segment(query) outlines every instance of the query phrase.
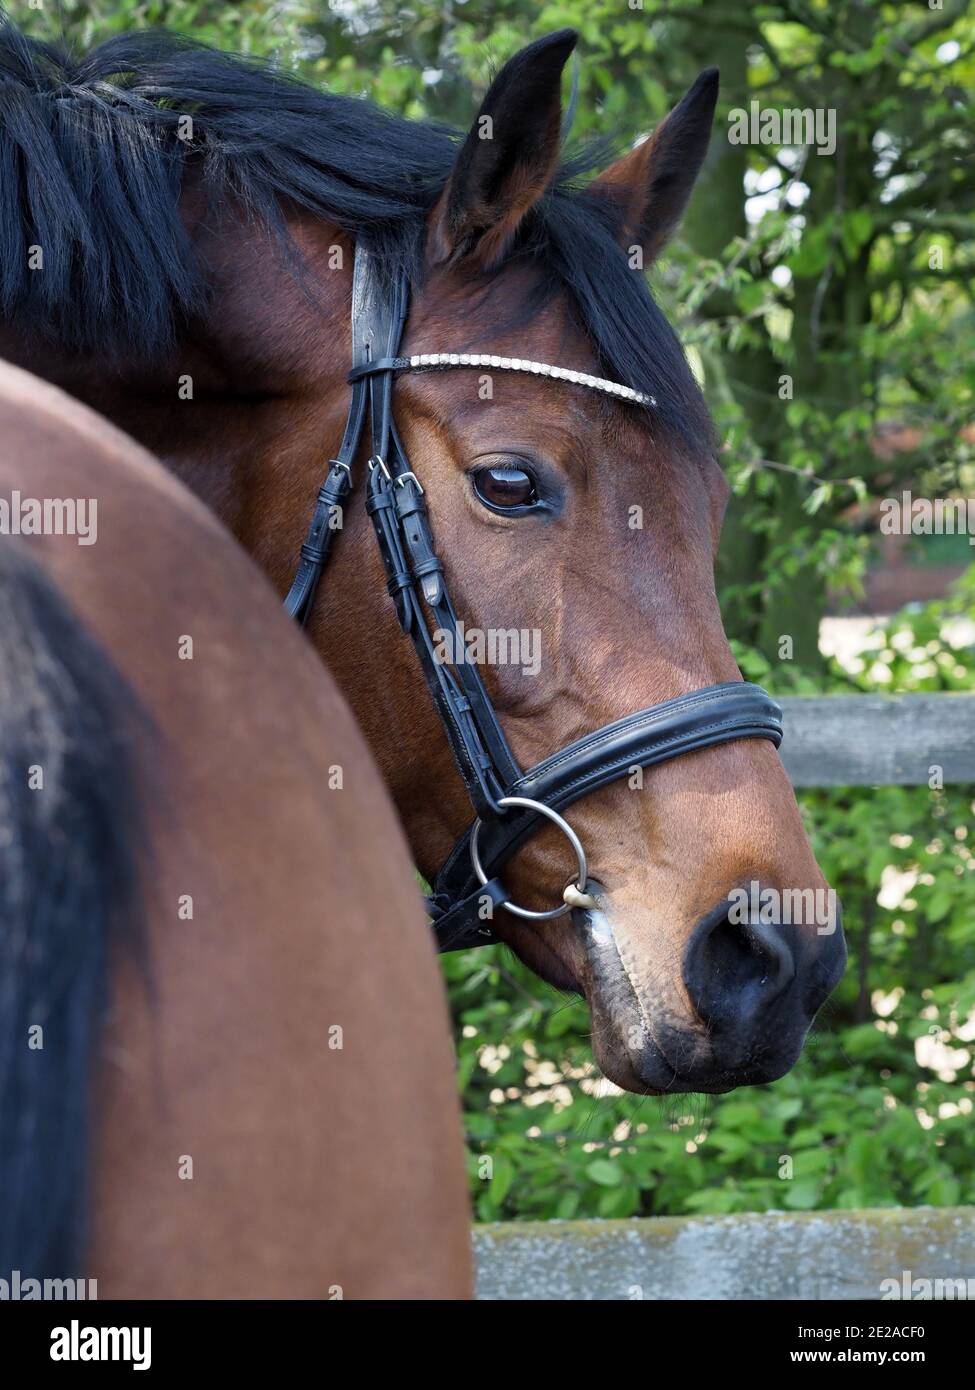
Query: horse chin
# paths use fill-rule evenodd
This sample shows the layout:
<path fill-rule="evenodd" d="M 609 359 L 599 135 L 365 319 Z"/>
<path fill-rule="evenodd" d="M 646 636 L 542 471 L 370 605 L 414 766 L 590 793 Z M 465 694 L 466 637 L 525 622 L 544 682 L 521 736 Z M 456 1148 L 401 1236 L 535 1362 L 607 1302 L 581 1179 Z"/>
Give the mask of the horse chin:
<path fill-rule="evenodd" d="M 588 968 L 586 993 L 592 1019 L 592 1046 L 596 1064 L 607 1079 L 625 1091 L 646 1095 L 666 1095 L 684 1090 L 677 1072 L 653 1041 L 636 993 L 622 966 L 610 915 L 598 905 L 594 908 L 575 908 L 571 915 L 573 927 L 585 950 Z M 638 1050 L 626 1041 L 640 1039 Z"/>
<path fill-rule="evenodd" d="M 587 966 L 585 992 L 592 1019 L 592 1045 L 595 1062 L 606 1079 L 626 1091 L 641 1095 L 724 1094 L 743 1086 L 766 1084 L 778 1079 L 790 1070 L 800 1054 L 806 1029 L 781 1039 L 775 1049 L 763 1048 L 731 1070 L 720 1065 L 699 1033 L 686 1032 L 663 1012 L 655 1018 L 651 1001 L 641 999 L 622 962 L 611 918 L 607 912 L 599 908 L 572 910 L 573 927 L 586 952 Z"/>
<path fill-rule="evenodd" d="M 596 1063 L 606 1079 L 624 1091 L 644 1096 L 662 1096 L 680 1093 L 687 1089 L 681 1085 L 676 1074 L 659 1051 L 654 1058 L 641 1057 L 639 1069 L 614 1036 L 601 1030 L 593 1030 L 593 1050 Z"/>

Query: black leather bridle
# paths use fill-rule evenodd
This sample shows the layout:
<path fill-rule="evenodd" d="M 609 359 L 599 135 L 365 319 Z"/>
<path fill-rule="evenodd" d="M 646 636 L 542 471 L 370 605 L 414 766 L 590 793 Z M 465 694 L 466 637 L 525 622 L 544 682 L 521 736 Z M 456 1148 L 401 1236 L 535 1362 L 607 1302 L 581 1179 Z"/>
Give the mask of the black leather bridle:
<path fill-rule="evenodd" d="M 366 508 L 372 518 L 400 628 L 410 637 L 477 817 L 456 843 L 436 877 L 428 905 L 441 951 L 497 941 L 490 919 L 496 906 L 533 919 L 555 917 L 575 906 L 591 905 L 584 850 L 559 811 L 638 767 L 648 767 L 692 751 L 743 738 L 765 738 L 778 746 L 782 738 L 781 711 L 764 689 L 744 682 L 721 683 L 637 712 L 599 728 L 524 772 L 516 762 L 475 664 L 469 660 L 434 544 L 423 486 L 409 464 L 392 415 L 393 384 L 396 372 L 484 366 L 567 379 L 646 408 L 653 399 L 617 383 L 522 359 L 445 352 L 397 358 L 409 301 L 405 281 L 386 291 L 366 249 L 357 246 L 353 279 L 351 401 L 342 441 L 322 485 L 294 580 L 285 601 L 286 611 L 305 624 L 335 535 L 334 523 L 351 491 L 353 469 L 368 415 L 371 432 Z M 577 873 L 558 908 L 532 913 L 511 903 L 498 874 L 513 852 L 548 819 L 559 825 L 576 851 Z M 427 624 L 432 617 L 435 629 L 457 634 L 450 665 L 442 659 Z"/>

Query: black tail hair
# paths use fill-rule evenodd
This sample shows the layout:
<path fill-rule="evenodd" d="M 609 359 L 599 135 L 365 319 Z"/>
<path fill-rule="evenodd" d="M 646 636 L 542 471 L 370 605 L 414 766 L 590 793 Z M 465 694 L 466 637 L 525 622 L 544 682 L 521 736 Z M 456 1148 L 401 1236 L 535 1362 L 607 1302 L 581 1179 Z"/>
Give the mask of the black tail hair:
<path fill-rule="evenodd" d="M 130 741 L 132 728 L 144 720 L 132 692 L 45 574 L 15 541 L 0 539 L 0 1277 L 69 1278 L 80 1276 L 85 1226 L 90 1076 L 107 989 L 110 940 L 118 927 L 138 940 L 139 860 L 143 835 Z"/>

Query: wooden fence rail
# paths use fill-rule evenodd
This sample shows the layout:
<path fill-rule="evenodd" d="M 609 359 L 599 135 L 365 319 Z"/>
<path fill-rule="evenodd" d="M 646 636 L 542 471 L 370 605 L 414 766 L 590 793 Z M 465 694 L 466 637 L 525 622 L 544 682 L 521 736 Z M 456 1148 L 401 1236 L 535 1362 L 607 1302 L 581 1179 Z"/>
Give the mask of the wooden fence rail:
<path fill-rule="evenodd" d="M 975 783 L 975 695 L 935 693 L 890 697 L 867 695 L 799 697 L 783 697 L 785 737 L 780 752 L 795 787 L 928 784 L 933 769 L 940 770 L 941 784 Z"/>
<path fill-rule="evenodd" d="M 781 1213 L 595 1221 L 502 1223 L 474 1228 L 478 1298 L 488 1300 L 813 1300 L 832 1299 L 877 1301 L 908 1298 L 975 1299 L 975 1208 L 919 1208 L 789 1214 Z"/>

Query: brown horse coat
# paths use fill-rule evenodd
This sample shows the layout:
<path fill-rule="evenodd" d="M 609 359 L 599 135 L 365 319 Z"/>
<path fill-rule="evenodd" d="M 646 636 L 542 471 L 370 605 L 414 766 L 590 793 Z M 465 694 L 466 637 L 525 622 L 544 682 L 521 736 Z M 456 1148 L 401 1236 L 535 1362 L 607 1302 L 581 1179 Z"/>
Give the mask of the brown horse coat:
<path fill-rule="evenodd" d="M 149 978 L 124 951 L 117 956 L 111 1013 L 95 1071 L 91 1237 L 86 1269 L 102 1297 L 462 1297 L 470 1290 L 470 1261 L 460 1129 L 444 998 L 402 833 L 364 743 L 333 682 L 284 614 L 268 585 L 207 510 L 127 437 L 58 390 L 5 363 L 0 366 L 0 496 L 97 499 L 97 542 L 81 546 L 74 535 L 0 538 L 29 552 L 107 651 L 158 729 L 158 742 L 135 749 L 151 830 L 143 871 Z"/>

